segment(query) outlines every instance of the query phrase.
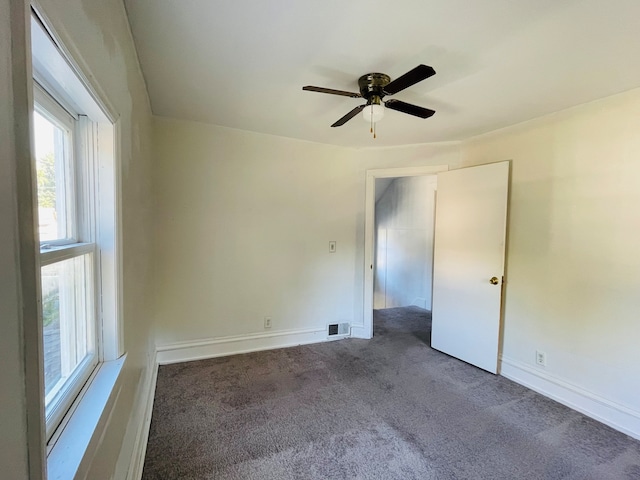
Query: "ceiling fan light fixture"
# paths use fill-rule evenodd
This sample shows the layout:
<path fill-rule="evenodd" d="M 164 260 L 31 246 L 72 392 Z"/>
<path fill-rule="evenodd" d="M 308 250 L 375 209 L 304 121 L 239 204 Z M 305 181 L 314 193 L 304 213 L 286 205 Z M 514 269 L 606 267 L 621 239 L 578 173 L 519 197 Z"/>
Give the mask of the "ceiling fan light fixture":
<path fill-rule="evenodd" d="M 384 116 L 384 106 L 379 104 L 372 104 L 364 107 L 362 115 L 363 115 L 363 119 L 367 122 L 375 123 L 381 120 Z"/>

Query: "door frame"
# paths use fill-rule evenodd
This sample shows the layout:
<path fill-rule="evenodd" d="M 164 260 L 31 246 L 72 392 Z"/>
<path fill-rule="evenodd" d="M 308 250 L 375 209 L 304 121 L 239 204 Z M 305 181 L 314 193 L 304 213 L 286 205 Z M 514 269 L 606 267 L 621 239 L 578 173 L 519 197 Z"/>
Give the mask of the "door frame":
<path fill-rule="evenodd" d="M 363 321 L 361 325 L 352 325 L 351 332 L 352 337 L 368 339 L 373 338 L 373 301 L 374 273 L 373 268 L 375 251 L 374 247 L 375 235 L 375 179 L 380 178 L 390 178 L 432 175 L 449 170 L 449 165 L 403 167 L 366 170 L 365 215 L 364 251 L 364 284 Z"/>

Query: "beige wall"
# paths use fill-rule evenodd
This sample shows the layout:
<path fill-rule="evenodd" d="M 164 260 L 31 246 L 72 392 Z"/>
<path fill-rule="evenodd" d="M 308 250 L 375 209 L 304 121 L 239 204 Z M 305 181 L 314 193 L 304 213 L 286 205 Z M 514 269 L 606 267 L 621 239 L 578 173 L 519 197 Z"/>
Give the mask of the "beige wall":
<path fill-rule="evenodd" d="M 462 145 L 462 162 L 466 166 L 508 159 L 513 160 L 511 194 L 503 355 L 518 364 L 535 368 L 535 350 L 539 349 L 547 353 L 546 374 L 634 411 L 640 420 L 640 347 L 640 241 L 640 88 L 467 141 Z"/>
<path fill-rule="evenodd" d="M 153 342 L 150 317 L 151 262 L 148 244 L 151 234 L 151 170 L 150 141 L 151 117 L 144 83 L 138 69 L 137 60 L 122 2 L 118 0 L 96 2 L 89 0 L 38 0 L 38 4 L 71 53 L 118 116 L 122 166 L 122 222 L 124 344 L 129 355 L 123 373 L 123 388 L 95 457 L 88 464 L 88 479 L 112 478 L 122 448 L 124 469 L 131 454 L 132 428 L 125 437 L 125 431 L 137 411 L 134 407 L 134 399 L 147 364 Z M 17 212 L 17 199 L 22 198 L 21 208 L 30 210 L 28 188 L 16 178 L 16 165 L 30 165 L 20 142 L 15 152 L 13 138 L 28 138 L 28 123 L 23 120 L 21 108 L 25 107 L 29 82 L 25 75 L 12 78 L 7 63 L 12 62 L 25 69 L 28 44 L 20 34 L 21 25 L 28 10 L 28 2 L 2 0 L 0 59 L 0 87 L 2 131 L 1 219 L 3 226 L 0 242 L 2 256 L 2 316 L 1 329 L 3 376 L 1 400 L 2 422 L 2 468 L 13 478 L 26 478 L 26 410 L 34 401 L 34 391 L 25 390 L 24 383 L 39 382 L 31 370 L 23 377 L 24 367 L 35 359 L 29 352 L 29 335 L 33 336 L 35 319 L 24 315 L 35 308 L 35 292 L 16 291 L 21 278 L 32 275 L 33 264 L 28 269 L 21 260 L 18 244 L 24 249 L 30 247 L 23 235 L 29 228 L 29 213 Z M 18 11 L 24 8 L 20 18 L 15 16 L 9 29 L 9 4 Z M 38 478 L 38 473 L 32 472 L 28 478 Z M 13 124 L 17 127 L 15 132 L 10 131 Z M 20 300 L 26 303 L 20 310 Z M 13 51 L 8 51 L 12 41 Z"/>
<path fill-rule="evenodd" d="M 159 118 L 155 121 L 156 174 L 156 198 L 155 235 L 157 250 L 156 303 L 157 339 L 160 346 L 180 341 L 263 332 L 263 316 L 272 316 L 272 331 L 324 327 L 329 322 L 342 321 L 362 323 L 363 307 L 363 250 L 365 171 L 369 168 L 415 165 L 456 163 L 458 158 L 457 149 L 451 145 L 410 148 L 394 155 L 382 155 L 373 151 L 360 151 L 188 122 Z M 337 253 L 328 254 L 328 242 L 337 240 Z"/>

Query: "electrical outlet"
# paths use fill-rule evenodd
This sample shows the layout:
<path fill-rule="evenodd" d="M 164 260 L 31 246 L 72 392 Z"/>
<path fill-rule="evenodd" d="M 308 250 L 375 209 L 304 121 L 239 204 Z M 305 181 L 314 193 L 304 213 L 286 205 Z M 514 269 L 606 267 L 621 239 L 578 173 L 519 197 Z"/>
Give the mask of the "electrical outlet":
<path fill-rule="evenodd" d="M 271 328 L 272 324 L 272 318 L 267 316 L 265 316 L 264 319 L 264 328 L 266 329 Z"/>
<path fill-rule="evenodd" d="M 546 353 L 541 351 L 536 350 L 536 364 L 540 366 L 546 366 Z"/>
<path fill-rule="evenodd" d="M 329 244 L 329 253 L 335 253 L 336 251 L 336 241 L 330 241 Z"/>

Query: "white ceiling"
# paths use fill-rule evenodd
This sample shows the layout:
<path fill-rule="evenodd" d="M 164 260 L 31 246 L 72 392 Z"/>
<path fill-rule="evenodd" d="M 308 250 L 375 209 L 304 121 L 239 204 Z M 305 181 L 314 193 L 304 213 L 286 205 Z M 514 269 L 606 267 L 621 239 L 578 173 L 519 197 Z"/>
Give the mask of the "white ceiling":
<path fill-rule="evenodd" d="M 125 0 L 154 114 L 330 144 L 354 147 L 386 146 L 458 140 L 640 86 L 640 0 L 356 0 Z M 329 127 L 363 100 L 302 91 L 301 86 L 312 85 L 358 92 L 357 77 L 369 72 L 383 72 L 395 78 L 421 63 L 433 66 L 438 74 L 399 93 L 394 98 L 437 110 L 435 116 L 425 120 L 389 110 L 378 126 L 378 139 L 372 140 L 367 123 L 358 116 L 340 128 Z"/>

